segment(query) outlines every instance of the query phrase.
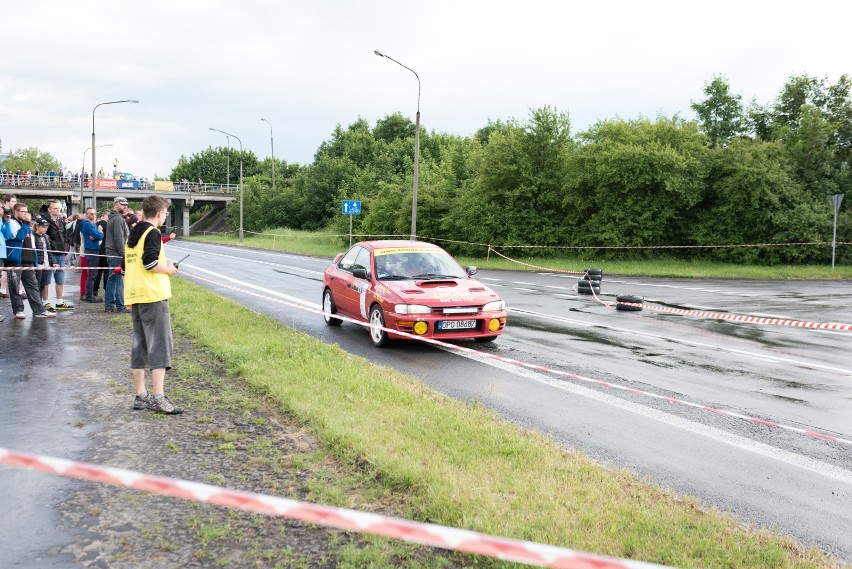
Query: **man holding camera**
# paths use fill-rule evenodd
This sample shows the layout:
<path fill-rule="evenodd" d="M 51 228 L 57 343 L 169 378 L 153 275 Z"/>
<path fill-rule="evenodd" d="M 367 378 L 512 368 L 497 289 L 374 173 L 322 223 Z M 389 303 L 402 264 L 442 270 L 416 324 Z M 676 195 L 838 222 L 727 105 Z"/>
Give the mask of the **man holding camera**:
<path fill-rule="evenodd" d="M 17 319 L 26 319 L 23 301 L 18 289 L 18 281 L 22 281 L 34 318 L 53 318 L 57 313 L 47 311 L 41 299 L 41 294 L 34 269 L 38 262 L 36 245 L 31 226 L 31 216 L 26 203 L 18 202 L 14 206 L 12 215 L 8 222 L 3 224 L 2 233 L 6 242 L 7 252 L 7 259 L 9 267 L 18 267 L 25 270 L 10 270 L 8 274 L 9 284 L 8 289 L 14 314 Z"/>

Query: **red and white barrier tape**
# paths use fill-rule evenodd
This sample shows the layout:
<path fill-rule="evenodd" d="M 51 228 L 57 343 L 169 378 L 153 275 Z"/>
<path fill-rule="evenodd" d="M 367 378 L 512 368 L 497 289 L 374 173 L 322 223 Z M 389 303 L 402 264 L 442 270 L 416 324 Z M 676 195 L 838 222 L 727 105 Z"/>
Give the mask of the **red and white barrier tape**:
<path fill-rule="evenodd" d="M 649 397 L 660 400 L 731 417 L 829 441 L 852 445 L 852 440 L 815 431 L 783 424 L 722 409 L 715 408 L 683 400 L 580 375 L 550 368 L 457 345 L 384 327 L 378 327 L 392 334 L 427 343 L 451 350 L 487 358 L 524 368 L 568 378 Z M 290 302 L 203 277 L 182 269 L 179 274 L 220 287 L 268 301 L 324 316 L 329 316 L 367 328 L 373 327 L 370 323 L 357 320 L 338 314 L 327 314 L 321 309 Z"/>
<path fill-rule="evenodd" d="M 636 569 L 662 566 L 636 561 L 615 559 L 532 542 L 502 538 L 476 532 L 348 509 L 318 505 L 274 496 L 233 490 L 207 484 L 144 474 L 128 470 L 24 453 L 0 447 L 0 464 L 125 488 L 151 492 L 183 499 L 352 531 L 380 536 L 435 547 L 536 566 L 569 569 Z"/>
<path fill-rule="evenodd" d="M 825 241 L 821 242 L 798 242 L 776 243 L 736 244 L 704 245 L 671 245 L 649 246 L 571 246 L 549 245 L 500 245 L 501 248 L 555 249 L 594 250 L 614 250 L 655 249 L 695 249 L 730 248 L 773 247 L 800 246 L 821 246 L 832 245 L 831 241 Z M 852 245 L 852 242 L 834 242 L 835 245 Z M 479 244 L 484 246 L 487 244 Z"/>
<path fill-rule="evenodd" d="M 618 302 L 616 304 L 628 306 L 636 306 L 656 311 L 688 316 L 693 316 L 712 319 L 749 323 L 795 327 L 803 328 L 842 331 L 852 331 L 852 325 L 841 323 L 833 323 L 802 321 L 774 318 L 752 316 L 694 310 L 680 309 L 645 304 Z"/>
<path fill-rule="evenodd" d="M 549 268 L 535 265 L 523 262 L 509 257 L 497 251 L 489 246 L 489 251 L 494 253 L 499 256 L 511 262 L 522 265 L 528 267 L 546 271 L 564 274 L 575 274 L 584 275 L 587 273 L 584 271 L 573 271 Z"/>

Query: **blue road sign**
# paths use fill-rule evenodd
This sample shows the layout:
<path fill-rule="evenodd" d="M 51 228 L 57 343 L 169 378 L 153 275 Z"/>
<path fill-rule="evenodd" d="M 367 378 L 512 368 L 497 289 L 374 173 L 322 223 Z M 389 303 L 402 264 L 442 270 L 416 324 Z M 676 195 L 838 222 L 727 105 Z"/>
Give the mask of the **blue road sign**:
<path fill-rule="evenodd" d="M 345 215 L 359 215 L 361 212 L 361 202 L 357 200 L 342 200 L 342 213 Z"/>

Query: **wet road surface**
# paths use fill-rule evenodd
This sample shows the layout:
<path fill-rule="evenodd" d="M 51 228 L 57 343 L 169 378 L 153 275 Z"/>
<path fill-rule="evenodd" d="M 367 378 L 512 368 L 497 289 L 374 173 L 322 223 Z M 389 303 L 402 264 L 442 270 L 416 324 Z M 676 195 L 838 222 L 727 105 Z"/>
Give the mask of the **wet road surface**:
<path fill-rule="evenodd" d="M 78 407 L 85 399 L 87 389 L 73 379 L 77 373 L 86 373 L 85 332 L 77 329 L 85 321 L 72 311 L 63 312 L 56 318 L 49 320 L 34 320 L 27 306 L 27 320 L 19 321 L 7 316 L 11 310 L 6 299 L 0 306 L 7 318 L 0 325 L 3 337 L 0 355 L 0 399 L 3 403 L 3 410 L 0 414 L 0 446 L 32 453 L 75 459 L 81 459 L 90 442 L 91 427 L 84 425 Z M 60 514 L 55 507 L 76 481 L 0 466 L 0 548 L 2 552 L 1 567 L 42 568 L 72 567 L 71 558 L 48 553 L 50 548 L 71 543 L 72 535 L 59 529 Z"/>

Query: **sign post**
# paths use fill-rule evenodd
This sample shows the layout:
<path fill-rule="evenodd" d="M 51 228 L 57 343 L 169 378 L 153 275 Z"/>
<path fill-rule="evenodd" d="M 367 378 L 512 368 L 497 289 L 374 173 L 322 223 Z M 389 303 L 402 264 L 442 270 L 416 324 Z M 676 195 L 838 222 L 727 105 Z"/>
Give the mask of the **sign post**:
<path fill-rule="evenodd" d="M 342 214 L 350 216 L 349 221 L 349 245 L 352 246 L 352 215 L 360 215 L 361 211 L 361 202 L 358 200 L 342 200 Z"/>
<path fill-rule="evenodd" d="M 832 269 L 832 273 L 834 271 L 835 261 L 836 233 L 837 219 L 838 213 L 844 194 L 836 194 L 832 196 L 832 200 L 834 207 L 834 225 L 833 229 L 832 252 L 832 261 L 831 265 Z"/>

